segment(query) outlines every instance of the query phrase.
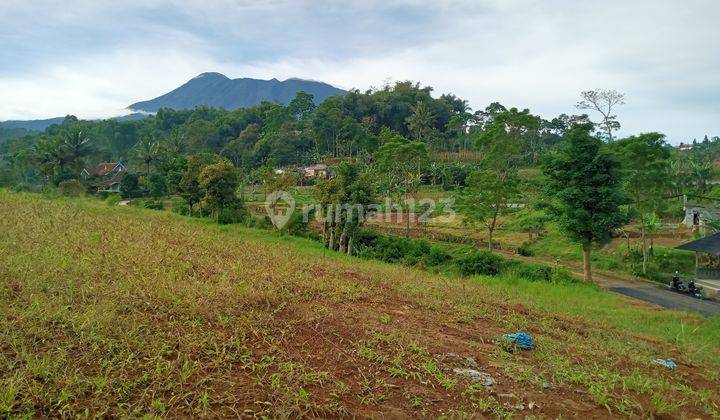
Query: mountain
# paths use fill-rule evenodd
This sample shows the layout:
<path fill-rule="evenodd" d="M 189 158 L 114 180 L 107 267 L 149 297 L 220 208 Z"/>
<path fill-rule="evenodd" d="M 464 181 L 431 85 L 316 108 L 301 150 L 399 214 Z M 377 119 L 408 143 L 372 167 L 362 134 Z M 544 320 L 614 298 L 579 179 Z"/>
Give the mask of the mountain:
<path fill-rule="evenodd" d="M 55 118 L 36 120 L 14 120 L 0 121 L 0 129 L 9 130 L 24 130 L 29 132 L 34 131 L 43 131 L 52 125 L 57 124 L 57 125 L 62 124 L 66 117 L 55 117 Z M 148 114 L 135 112 L 130 114 L 117 117 L 109 118 L 107 119 L 114 119 L 118 121 L 129 121 L 138 120 L 146 118 Z"/>
<path fill-rule="evenodd" d="M 23 129 L 29 131 L 44 131 L 48 127 L 54 124 L 60 124 L 64 121 L 64 117 L 58 117 L 54 118 L 37 120 L 12 120 L 4 121 L 0 122 L 0 128 L 7 129 Z"/>
<path fill-rule="evenodd" d="M 168 93 L 151 100 L 139 102 L 132 104 L 128 108 L 135 111 L 155 112 L 162 107 L 177 109 L 191 109 L 199 105 L 206 105 L 216 108 L 224 108 L 230 110 L 256 105 L 264 101 L 276 102 L 286 105 L 293 99 L 299 90 L 314 95 L 314 101 L 317 105 L 330 95 L 344 95 L 346 91 L 321 82 L 293 78 L 283 81 L 275 79 L 263 80 L 248 78 L 231 79 L 219 73 L 203 73 L 176 89 Z"/>

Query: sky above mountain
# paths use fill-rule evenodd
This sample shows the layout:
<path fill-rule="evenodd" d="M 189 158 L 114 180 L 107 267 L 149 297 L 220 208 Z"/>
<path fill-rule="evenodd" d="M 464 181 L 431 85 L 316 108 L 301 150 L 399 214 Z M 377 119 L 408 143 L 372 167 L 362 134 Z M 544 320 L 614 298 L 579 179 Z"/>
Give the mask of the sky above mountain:
<path fill-rule="evenodd" d="M 572 0 L 484 1 L 396 1 L 328 2 L 323 1 L 167 0 L 3 0 L 0 4 L 0 120 L 45 118 L 68 114 L 89 118 L 117 115 L 127 104 L 156 97 L 177 87 L 201 72 L 218 71 L 232 78 L 249 77 L 264 79 L 297 77 L 324 81 L 345 89 L 379 87 L 388 81 L 411 79 L 434 87 L 436 94 L 451 92 L 469 101 L 476 110 L 495 100 L 509 106 L 526 107 L 547 118 L 563 113 L 574 113 L 580 90 L 609 87 L 627 93 L 627 104 L 617 111 L 625 134 L 650 131 L 664 132 L 673 143 L 720 133 L 720 3 L 713 0 L 664 1 L 653 0 L 589 2 Z"/>

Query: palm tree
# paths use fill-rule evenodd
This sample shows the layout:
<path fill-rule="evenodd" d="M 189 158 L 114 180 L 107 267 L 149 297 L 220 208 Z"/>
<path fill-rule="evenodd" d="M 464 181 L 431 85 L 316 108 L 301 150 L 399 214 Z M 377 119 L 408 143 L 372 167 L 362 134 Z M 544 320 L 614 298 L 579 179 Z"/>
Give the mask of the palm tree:
<path fill-rule="evenodd" d="M 412 106 L 413 114 L 406 118 L 409 131 L 414 134 L 415 138 L 420 141 L 424 141 L 425 136 L 430 132 L 435 121 L 435 117 L 425 101 L 418 101 L 413 108 Z"/>
<path fill-rule="evenodd" d="M 90 153 L 92 149 L 89 138 L 83 136 L 82 130 L 65 133 L 59 149 L 64 156 L 64 161 L 70 168 L 78 176 L 84 165 L 83 158 Z"/>
<path fill-rule="evenodd" d="M 134 145 L 133 150 L 135 157 L 143 162 L 146 166 L 146 174 L 149 174 L 151 164 L 157 160 L 159 155 L 159 147 L 158 142 L 154 140 L 151 136 L 147 135 L 141 137 L 139 141 Z"/>
<path fill-rule="evenodd" d="M 698 194 L 702 195 L 706 193 L 708 189 L 708 185 L 707 181 L 711 178 L 713 171 L 713 166 L 710 161 L 693 158 L 690 162 L 690 167 L 692 178 L 697 190 Z"/>

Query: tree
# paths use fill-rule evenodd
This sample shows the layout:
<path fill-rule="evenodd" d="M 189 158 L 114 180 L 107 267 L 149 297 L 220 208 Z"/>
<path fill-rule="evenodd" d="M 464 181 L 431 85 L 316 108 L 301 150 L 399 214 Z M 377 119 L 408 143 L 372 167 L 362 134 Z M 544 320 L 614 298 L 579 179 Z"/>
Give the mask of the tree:
<path fill-rule="evenodd" d="M 620 129 L 620 124 L 617 120 L 617 116 L 613 114 L 614 107 L 625 104 L 625 95 L 615 90 L 598 89 L 581 92 L 581 100 L 575 106 L 581 110 L 590 110 L 599 112 L 603 119 L 600 125 L 603 126 L 607 140 L 613 142 L 612 132 Z"/>
<path fill-rule="evenodd" d="M 362 172 L 359 164 L 347 162 L 341 162 L 336 169 L 337 174 L 333 179 L 319 181 L 313 191 L 321 206 L 319 215 L 323 221 L 323 237 L 324 243 L 327 248 L 339 251 L 351 255 L 353 251 L 353 244 L 357 233 L 366 219 L 369 210 L 368 206 L 372 203 L 375 192 L 375 187 L 372 181 L 370 172 Z"/>
<path fill-rule="evenodd" d="M 120 183 L 120 193 L 123 198 L 132 198 L 138 195 L 139 187 L 139 179 L 137 175 L 133 173 L 126 173 L 123 177 Z"/>
<path fill-rule="evenodd" d="M 589 124 L 573 126 L 564 136 L 564 140 L 554 154 L 549 156 L 542 168 L 548 178 L 548 194 L 555 199 L 555 216 L 559 224 L 571 239 L 579 241 L 583 249 L 584 277 L 586 281 L 592 281 L 590 254 L 592 244 L 605 244 L 611 240 L 613 231 L 624 224 L 627 219 L 620 207 L 625 201 L 621 188 L 622 179 L 619 173 L 619 164 L 607 150 L 605 144 L 598 138 L 592 135 L 593 126 Z"/>
<path fill-rule="evenodd" d="M 166 177 L 159 173 L 154 173 L 147 176 L 146 180 L 148 192 L 150 196 L 154 198 L 158 198 L 163 196 L 167 194 L 167 186 Z"/>
<path fill-rule="evenodd" d="M 313 100 L 314 96 L 310 94 L 303 91 L 297 91 L 295 97 L 288 105 L 288 111 L 293 115 L 301 119 L 305 114 L 310 112 L 315 109 L 315 105 Z"/>
<path fill-rule="evenodd" d="M 467 181 L 468 185 L 460 199 L 460 211 L 466 216 L 469 223 L 485 223 L 488 230 L 488 247 L 492 251 L 492 238 L 500 214 L 508 210 L 513 201 L 518 195 L 518 166 L 521 162 L 525 134 L 529 131 L 537 129 L 539 122 L 538 118 L 530 114 L 528 109 L 520 111 L 515 108 L 508 110 L 492 112 L 492 119 L 487 122 L 481 131 L 477 132 L 475 142 L 482 155 L 481 170 L 471 175 Z"/>
<path fill-rule="evenodd" d="M 199 203 L 205 197 L 205 191 L 199 181 L 199 176 L 205 166 L 220 162 L 221 158 L 217 155 L 205 153 L 190 155 L 187 159 L 186 169 L 182 177 L 178 186 L 178 190 L 189 206 L 191 214 L 195 204 Z"/>
<path fill-rule="evenodd" d="M 159 159 L 160 154 L 160 150 L 158 142 L 154 140 L 151 136 L 147 135 L 142 137 L 134 147 L 133 151 L 136 158 L 145 164 L 146 174 L 150 174 L 150 166 Z"/>
<path fill-rule="evenodd" d="M 435 121 L 435 117 L 425 101 L 419 101 L 412 108 L 412 113 L 406 120 L 409 130 L 418 141 L 425 141 L 428 134 L 431 130 Z"/>
<path fill-rule="evenodd" d="M 64 160 L 71 171 L 77 178 L 84 167 L 84 159 L 92 150 L 90 139 L 84 135 L 82 131 L 72 131 L 65 134 L 61 146 L 61 151 L 64 155 Z"/>
<path fill-rule="evenodd" d="M 199 175 L 198 180 L 200 187 L 205 190 L 203 201 L 208 207 L 216 211 L 217 217 L 227 207 L 238 200 L 236 193 L 238 182 L 237 172 L 231 162 L 225 159 L 223 159 L 218 162 L 204 166 Z"/>
<path fill-rule="evenodd" d="M 464 222 L 472 225 L 480 223 L 484 224 L 488 231 L 488 248 L 492 253 L 493 245 L 493 234 L 497 226 L 499 216 L 505 212 L 510 211 L 514 200 L 519 197 L 519 179 L 516 172 L 506 172 L 498 173 L 487 170 L 472 172 L 467 181 L 468 186 L 463 189 L 461 194 L 456 195 L 458 211 L 465 216 Z"/>
<path fill-rule="evenodd" d="M 621 173 L 624 179 L 625 189 L 632 200 L 634 208 L 641 221 L 640 225 L 643 260 L 642 269 L 644 274 L 647 270 L 648 250 L 646 236 L 649 233 L 646 228 L 649 224 L 642 222 L 655 214 L 665 205 L 664 195 L 670 188 L 670 150 L 665 143 L 664 135 L 657 133 L 646 133 L 636 136 L 632 136 L 615 142 L 611 146 L 621 164 Z"/>
<path fill-rule="evenodd" d="M 380 135 L 382 143 L 375 156 L 377 169 L 384 175 L 382 181 L 385 185 L 385 190 L 389 193 L 395 192 L 399 195 L 414 199 L 420 183 L 420 170 L 422 163 L 428 160 L 428 151 L 425 143 L 417 141 L 411 141 L 398 134 L 386 129 Z M 408 213 L 406 223 L 406 237 L 410 232 L 410 215 Z"/>

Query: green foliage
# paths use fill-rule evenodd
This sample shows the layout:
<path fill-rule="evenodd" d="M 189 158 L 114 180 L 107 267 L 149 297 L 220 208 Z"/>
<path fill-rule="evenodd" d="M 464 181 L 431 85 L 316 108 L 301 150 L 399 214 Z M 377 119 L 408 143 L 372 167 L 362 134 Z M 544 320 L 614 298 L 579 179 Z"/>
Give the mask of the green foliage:
<path fill-rule="evenodd" d="M 186 201 L 192 211 L 194 205 L 200 202 L 205 195 L 205 191 L 200 184 L 199 179 L 200 174 L 205 166 L 220 162 L 221 158 L 217 155 L 206 153 L 192 155 L 188 157 L 185 171 L 182 176 L 178 188 L 181 195 Z"/>
<path fill-rule="evenodd" d="M 221 209 L 218 215 L 217 220 L 219 224 L 228 224 L 241 223 L 245 221 L 248 216 L 248 212 L 244 207 L 239 201 L 235 201 Z"/>
<path fill-rule="evenodd" d="M 154 200 L 150 199 L 152 200 L 147 200 L 143 203 L 143 207 L 147 209 L 159 210 L 163 210 L 164 206 L 162 202 Z"/>
<path fill-rule="evenodd" d="M 148 194 L 152 197 L 157 198 L 161 197 L 166 195 L 168 191 L 166 178 L 163 174 L 159 173 L 153 173 L 146 177 Z"/>
<path fill-rule="evenodd" d="M 385 262 L 396 263 L 412 266 L 422 263 L 425 267 L 437 267 L 451 260 L 451 256 L 440 245 L 432 245 L 427 240 L 419 239 L 410 239 L 384 235 L 371 232 L 363 232 L 357 237 L 358 247 L 358 255 L 364 258 L 377 259 Z"/>
<path fill-rule="evenodd" d="M 626 202 L 620 186 L 621 178 L 618 172 L 619 166 L 616 160 L 607 152 L 605 144 L 599 139 L 591 135 L 592 125 L 577 125 L 568 132 L 564 142 L 553 156 L 546 162 L 544 169 L 549 181 L 549 193 L 556 201 L 555 213 L 559 223 L 571 238 L 589 247 L 590 243 L 605 244 L 611 239 L 612 232 L 626 221 L 626 216 L 619 207 Z"/>
<path fill-rule="evenodd" d="M 122 201 L 123 197 L 119 194 L 115 193 L 109 193 L 104 201 L 110 206 L 115 206 Z"/>
<path fill-rule="evenodd" d="M 141 193 L 140 183 L 137 175 L 133 173 L 126 173 L 123 177 L 120 183 L 120 192 L 123 198 L 131 198 L 138 197 Z"/>
<path fill-rule="evenodd" d="M 204 204 L 216 211 L 222 212 L 222 210 L 232 204 L 239 202 L 235 192 L 238 186 L 238 179 L 236 171 L 231 162 L 227 160 L 222 160 L 218 162 L 204 166 L 198 176 L 198 184 L 205 192 L 203 200 Z"/>
<path fill-rule="evenodd" d="M 58 185 L 58 189 L 61 195 L 72 197 L 84 196 L 86 188 L 79 180 L 74 179 L 70 180 L 61 181 Z"/>
<path fill-rule="evenodd" d="M 509 274 L 531 281 L 545 281 L 549 282 L 553 280 L 554 271 L 552 267 L 547 265 L 530 263 L 516 263 L 512 264 L 509 264 L 505 271 Z"/>
<path fill-rule="evenodd" d="M 456 259 L 455 263 L 460 273 L 466 276 L 477 275 L 495 275 L 499 273 L 502 268 L 504 263 L 504 258 L 486 251 L 472 250 L 472 251 L 463 256 Z"/>

